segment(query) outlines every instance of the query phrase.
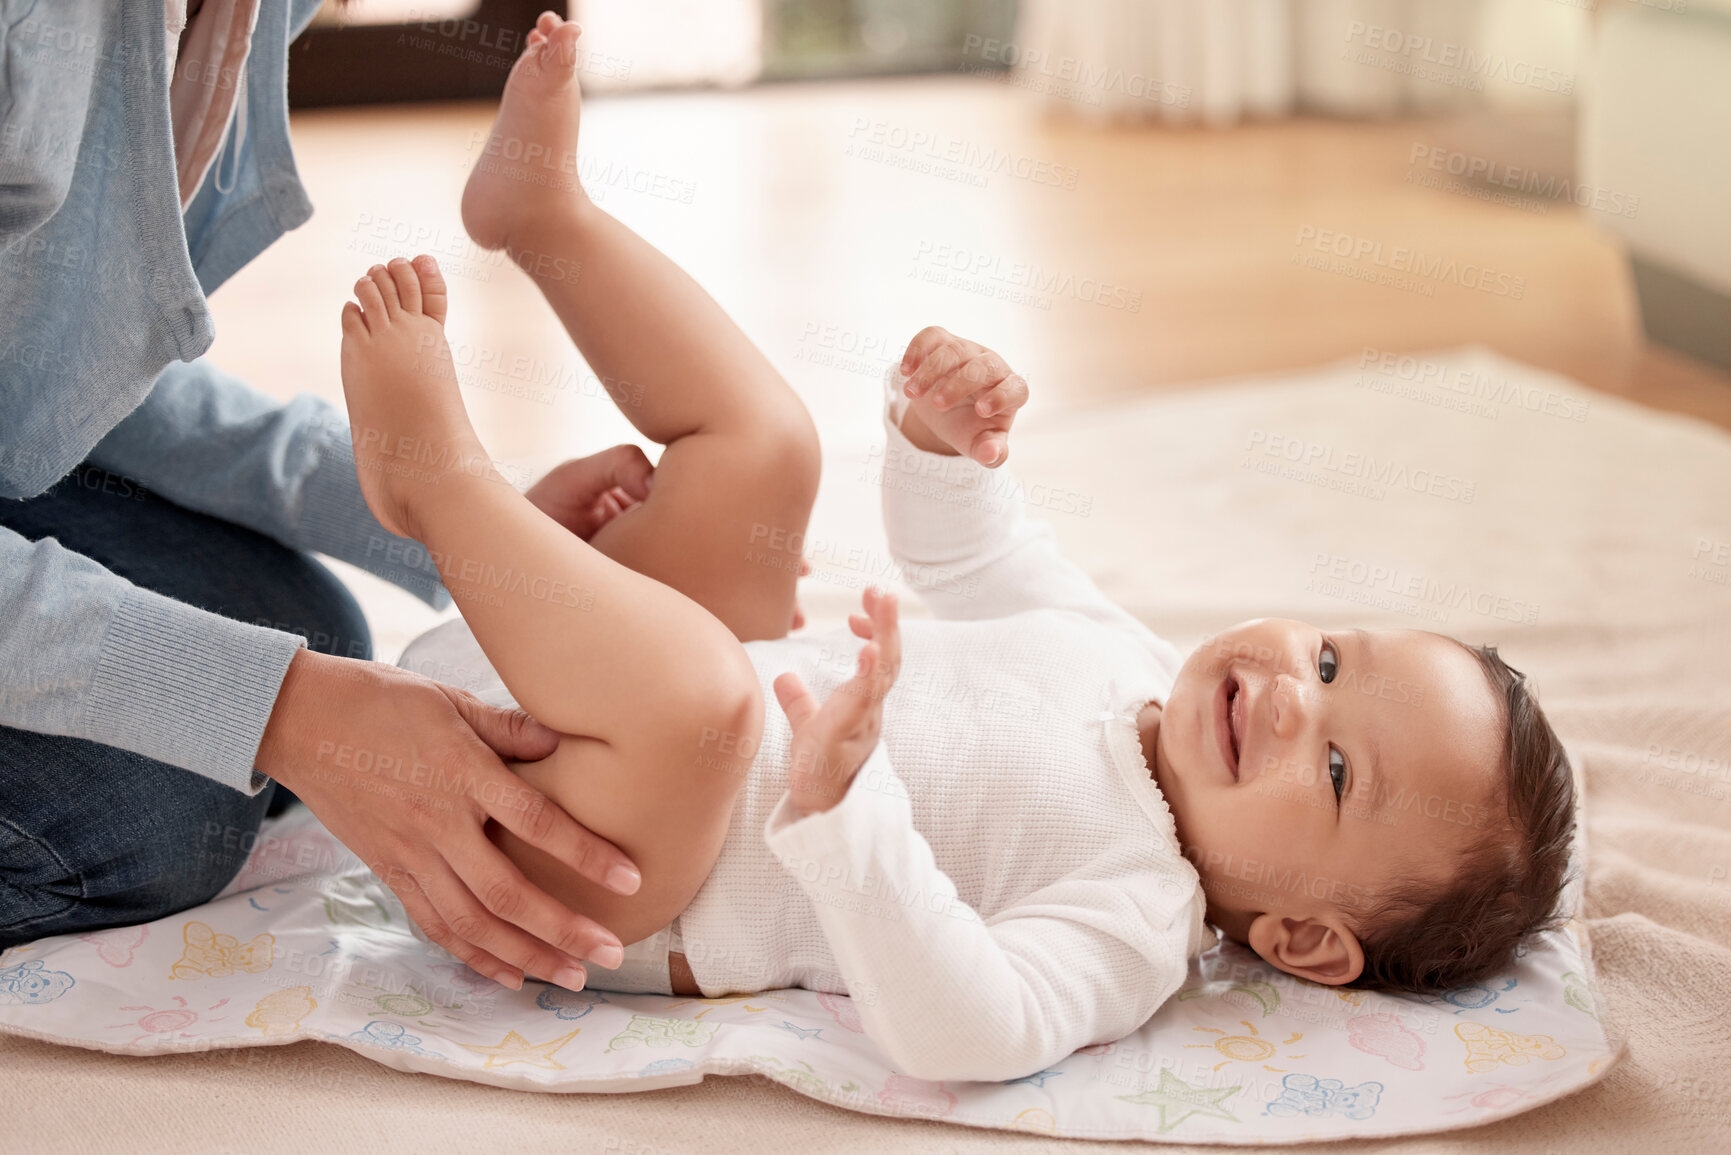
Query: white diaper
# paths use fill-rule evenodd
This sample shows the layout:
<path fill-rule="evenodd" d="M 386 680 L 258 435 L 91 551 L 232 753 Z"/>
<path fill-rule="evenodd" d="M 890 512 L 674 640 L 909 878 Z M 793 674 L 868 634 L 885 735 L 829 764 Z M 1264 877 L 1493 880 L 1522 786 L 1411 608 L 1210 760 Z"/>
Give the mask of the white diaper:
<path fill-rule="evenodd" d="M 624 959 L 620 967 L 611 969 L 601 967 L 593 962 L 587 962 L 589 988 L 624 993 L 673 995 L 668 953 L 675 951 L 683 953 L 683 943 L 679 928 L 679 922 L 676 918 L 673 923 L 645 939 L 626 946 Z"/>
<path fill-rule="evenodd" d="M 619 968 L 604 968 L 591 961 L 584 964 L 590 975 L 586 987 L 624 993 L 673 995 L 668 955 L 671 951 L 683 953 L 683 942 L 677 917 L 673 923 L 645 939 L 625 946 L 625 958 Z M 406 927 L 419 941 L 436 946 L 411 919 Z"/>

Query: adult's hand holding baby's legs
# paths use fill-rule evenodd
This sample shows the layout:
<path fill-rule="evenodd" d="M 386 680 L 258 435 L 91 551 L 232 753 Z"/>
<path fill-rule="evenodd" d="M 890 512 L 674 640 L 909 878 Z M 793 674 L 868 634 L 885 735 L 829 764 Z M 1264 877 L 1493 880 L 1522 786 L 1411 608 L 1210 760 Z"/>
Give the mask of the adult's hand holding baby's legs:
<path fill-rule="evenodd" d="M 578 990 L 586 978 L 583 957 L 614 967 L 623 956 L 620 941 L 598 923 L 575 913 L 530 882 L 483 831 L 489 818 L 594 881 L 626 895 L 636 890 L 641 877 L 624 853 L 575 822 L 564 810 L 507 768 L 502 759 L 534 761 L 553 753 L 559 736 L 522 711 L 493 708 L 466 693 L 394 667 L 327 656 L 302 649 L 292 661 L 259 748 L 256 766 L 299 796 L 328 829 L 388 885 L 426 936 L 477 971 L 516 989 L 527 972 Z"/>

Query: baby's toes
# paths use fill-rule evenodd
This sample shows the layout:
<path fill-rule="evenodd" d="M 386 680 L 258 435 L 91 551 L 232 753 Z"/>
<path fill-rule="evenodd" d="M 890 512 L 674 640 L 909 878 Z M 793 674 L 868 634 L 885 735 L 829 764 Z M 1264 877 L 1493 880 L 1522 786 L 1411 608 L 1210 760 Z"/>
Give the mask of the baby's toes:
<path fill-rule="evenodd" d="M 382 303 L 388 317 L 393 318 L 401 311 L 402 306 L 392 274 L 384 265 L 375 265 L 369 271 L 368 275 L 377 288 Z"/>
<path fill-rule="evenodd" d="M 341 312 L 341 319 L 342 331 L 345 339 L 352 337 L 358 338 L 367 334 L 367 329 L 363 313 L 360 307 L 352 302 L 345 302 Z"/>
<path fill-rule="evenodd" d="M 422 312 L 442 326 L 446 321 L 448 299 L 446 282 L 435 258 L 429 255 L 423 254 L 416 257 L 412 263 L 412 269 L 418 278 Z"/>
<path fill-rule="evenodd" d="M 369 332 L 377 332 L 388 320 L 385 303 L 377 282 L 370 276 L 364 276 L 359 279 L 354 287 L 354 292 L 360 308 L 365 316 L 366 326 Z"/>
<path fill-rule="evenodd" d="M 403 311 L 410 314 L 418 314 L 422 312 L 422 289 L 419 275 L 408 260 L 399 257 L 391 260 L 387 270 L 394 286 Z"/>
<path fill-rule="evenodd" d="M 569 73 L 575 69 L 578 42 L 582 32 L 581 25 L 568 21 L 561 24 L 547 35 L 547 44 L 541 49 L 543 68 Z"/>

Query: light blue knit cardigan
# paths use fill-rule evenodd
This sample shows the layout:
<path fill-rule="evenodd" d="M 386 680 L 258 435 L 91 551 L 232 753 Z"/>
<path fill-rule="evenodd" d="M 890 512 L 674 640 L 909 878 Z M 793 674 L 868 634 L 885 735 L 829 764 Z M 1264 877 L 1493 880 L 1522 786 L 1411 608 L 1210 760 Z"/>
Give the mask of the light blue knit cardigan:
<path fill-rule="evenodd" d="M 186 507 L 248 526 L 291 546 L 351 561 L 441 606 L 449 602 L 424 551 L 387 533 L 367 511 L 359 490 L 346 420 L 329 405 L 308 395 L 281 406 L 200 360 L 215 335 L 205 296 L 311 211 L 290 148 L 286 94 L 287 48 L 317 10 L 319 0 L 262 0 L 235 123 L 193 202 L 180 212 L 169 107 L 166 35 L 162 0 L 0 0 L 0 470 L 0 498 L 38 495 L 86 458 Z M 35 544 L 0 528 L 0 725 L 97 741 L 178 765 L 250 794 L 264 787 L 252 761 L 299 636 L 215 615 L 141 589 L 49 538 Z"/>

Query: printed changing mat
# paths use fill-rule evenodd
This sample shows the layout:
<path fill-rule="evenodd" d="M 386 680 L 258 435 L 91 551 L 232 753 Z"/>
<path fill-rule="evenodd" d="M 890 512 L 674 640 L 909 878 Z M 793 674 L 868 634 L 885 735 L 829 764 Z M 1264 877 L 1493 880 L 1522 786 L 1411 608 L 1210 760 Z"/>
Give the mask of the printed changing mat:
<path fill-rule="evenodd" d="M 1006 1083 L 933 1083 L 895 1073 L 864 1034 L 850 999 L 795 989 L 714 1000 L 567 990 L 531 981 L 511 992 L 411 934 L 397 899 L 301 806 L 265 824 L 240 874 L 219 897 L 200 907 L 141 926 L 44 939 L 0 953 L 0 1030 L 117 1053 L 142 1055 L 323 1040 L 395 1068 L 544 1093 L 642 1091 L 697 1082 L 705 1075 L 760 1074 L 816 1099 L 853 1110 L 1085 1138 L 1269 1144 L 1414 1133 L 1470 1126 L 1535 1107 L 1597 1081 L 1622 1054 L 1601 1018 L 1579 923 L 1555 933 L 1505 978 L 1426 999 L 1340 991 L 1291 979 L 1230 943 L 1198 959 L 1184 988 L 1137 1033 L 1114 1043 L 1089 1047 L 1043 1071 Z M 1579 880 L 1568 908 L 1578 913 Z"/>

